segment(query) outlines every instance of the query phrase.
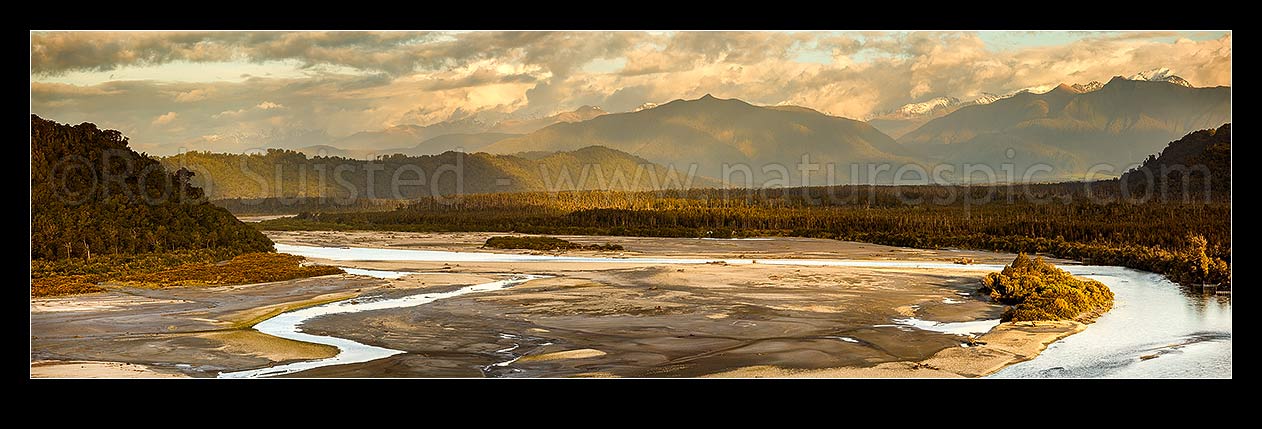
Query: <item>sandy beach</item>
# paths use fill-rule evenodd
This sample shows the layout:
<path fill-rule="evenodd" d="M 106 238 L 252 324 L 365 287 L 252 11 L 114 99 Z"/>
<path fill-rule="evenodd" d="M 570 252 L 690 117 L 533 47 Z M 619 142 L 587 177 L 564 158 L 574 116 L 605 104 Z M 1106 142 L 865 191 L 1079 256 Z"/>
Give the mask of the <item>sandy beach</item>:
<path fill-rule="evenodd" d="M 778 265 L 662 264 L 627 262 L 497 262 L 315 261 L 323 264 L 414 273 L 392 280 L 347 274 L 256 285 L 203 288 L 138 289 L 113 286 L 103 293 L 32 301 L 32 375 L 77 377 L 72 361 L 115 362 L 138 366 L 112 372 L 82 371 L 116 378 L 160 373 L 199 377 L 332 356 L 336 348 L 272 337 L 252 330 L 251 325 L 283 311 L 351 297 L 389 298 L 498 280 L 513 272 L 555 276 L 501 290 L 463 296 L 414 307 L 322 316 L 305 322 L 303 331 L 407 352 L 370 362 L 322 367 L 285 376 L 301 377 L 977 377 L 1034 356 L 1048 344 L 1085 327 L 1075 322 L 1042 322 L 1033 326 L 1004 324 L 981 336 L 968 348 L 966 336 L 915 328 L 899 321 L 912 320 L 949 323 L 996 319 L 1003 308 L 974 295 L 984 268 L 949 270 Z M 943 262 L 965 257 L 987 265 L 1008 263 L 1013 256 L 986 252 L 921 250 L 819 239 L 723 240 L 559 236 L 581 244 L 616 243 L 627 248 L 622 252 L 567 252 L 566 256 L 726 258 L 799 258 Z M 268 232 L 276 243 L 332 247 L 363 247 L 486 252 L 480 246 L 492 233 Z M 536 253 L 496 250 L 500 253 Z"/>

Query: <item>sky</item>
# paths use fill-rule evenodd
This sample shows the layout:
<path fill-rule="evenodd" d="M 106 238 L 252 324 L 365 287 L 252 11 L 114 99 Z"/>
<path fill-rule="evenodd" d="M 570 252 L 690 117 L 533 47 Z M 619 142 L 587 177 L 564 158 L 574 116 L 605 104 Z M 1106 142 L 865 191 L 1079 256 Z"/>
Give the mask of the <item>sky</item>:
<path fill-rule="evenodd" d="M 610 112 L 630 111 L 642 105 L 711 95 L 763 105 L 800 105 L 838 116 L 860 119 L 941 95 L 970 100 L 986 93 L 1003 94 L 1022 89 L 1106 80 L 1164 67 L 1196 86 L 1231 85 L 1231 31 L 984 31 L 862 32 L 774 31 L 748 32 L 699 31 L 451 32 L 358 32 L 336 31 L 278 32 L 31 32 L 31 110 L 42 117 L 64 123 L 90 122 L 125 133 L 134 149 L 161 156 L 189 150 L 236 152 L 263 146 L 299 146 L 301 142 L 321 143 L 358 132 L 463 119 L 538 118 L 592 104 Z"/>

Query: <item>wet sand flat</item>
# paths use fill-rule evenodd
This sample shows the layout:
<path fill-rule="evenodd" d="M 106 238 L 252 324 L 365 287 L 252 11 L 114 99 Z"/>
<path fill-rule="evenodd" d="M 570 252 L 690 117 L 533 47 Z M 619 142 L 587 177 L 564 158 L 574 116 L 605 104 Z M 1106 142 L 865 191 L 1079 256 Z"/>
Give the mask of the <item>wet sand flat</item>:
<path fill-rule="evenodd" d="M 484 277 L 456 274 L 434 274 L 423 279 L 389 282 L 363 276 L 337 275 L 252 285 L 156 289 L 109 286 L 107 292 L 64 297 L 33 299 L 31 303 L 31 338 L 32 376 L 73 376 L 81 365 L 83 376 L 95 376 L 103 363 L 129 363 L 170 373 L 199 377 L 213 377 L 220 371 L 266 366 L 292 361 L 323 358 L 336 355 L 337 349 L 329 346 L 293 341 L 262 334 L 249 327 L 255 323 L 284 311 L 353 297 L 378 290 L 406 290 L 482 281 Z M 111 371 L 109 377 L 147 377 L 144 371 Z M 91 365 L 69 364 L 79 361 L 97 362 Z"/>
<path fill-rule="evenodd" d="M 1018 329 L 981 347 L 963 348 L 960 335 L 917 329 L 895 321 L 910 318 L 940 322 L 964 322 L 997 318 L 1002 308 L 973 295 L 984 269 L 949 270 L 745 264 L 659 264 L 632 261 L 568 262 L 314 261 L 347 267 L 401 272 L 397 279 L 344 275 L 249 286 L 152 290 L 113 288 L 106 293 L 32 301 L 32 360 L 127 362 L 201 376 L 332 356 L 335 348 L 270 337 L 247 327 L 283 310 L 337 299 L 402 297 L 421 289 L 439 291 L 501 279 L 512 272 L 555 276 L 501 290 L 461 296 L 414 307 L 326 315 L 306 321 L 303 331 L 406 352 L 370 362 L 323 367 L 291 374 L 286 377 L 503 377 L 879 376 L 978 376 L 1038 353 L 1045 339 L 1069 334 L 1072 328 L 1045 328 L 1040 337 Z M 622 252 L 566 252 L 566 256 L 744 259 L 808 258 L 943 262 L 966 256 L 979 263 L 1001 264 L 1011 260 L 1011 255 L 984 252 L 930 251 L 819 239 L 723 240 L 561 236 L 577 243 L 617 243 L 627 248 Z M 360 247 L 487 252 L 479 246 L 494 233 L 268 232 L 276 243 L 328 247 Z M 988 336 L 1014 329 L 1006 324 Z M 497 253 L 538 253 L 495 249 Z"/>

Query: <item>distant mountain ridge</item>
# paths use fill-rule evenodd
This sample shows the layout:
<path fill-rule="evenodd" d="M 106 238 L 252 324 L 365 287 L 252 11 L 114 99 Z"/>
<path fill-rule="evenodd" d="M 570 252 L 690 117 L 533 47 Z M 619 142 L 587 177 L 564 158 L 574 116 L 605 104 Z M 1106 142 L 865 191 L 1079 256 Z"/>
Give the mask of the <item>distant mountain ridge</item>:
<path fill-rule="evenodd" d="M 1125 167 L 1160 149 L 1162 144 L 1195 130 L 1214 127 L 1230 121 L 1230 87 L 1201 88 L 1187 87 L 1166 81 L 1142 81 L 1116 77 L 1097 90 L 1088 92 L 1063 84 L 1043 94 L 1023 93 L 985 105 L 968 106 L 931 121 L 898 139 L 905 146 L 922 148 L 931 159 L 954 164 L 981 163 L 995 167 L 1011 162 L 1021 169 L 1046 164 L 1058 172 L 1081 173 L 1098 164 L 1110 164 L 1115 175 Z"/>
<path fill-rule="evenodd" d="M 488 132 L 479 133 L 462 133 L 444 134 L 425 140 L 414 146 L 384 149 L 343 149 L 328 145 L 318 145 L 299 148 L 295 150 L 312 157 L 319 156 L 348 158 L 365 160 L 383 156 L 398 154 L 413 156 L 432 155 L 450 151 L 456 151 L 468 153 L 475 152 L 488 145 L 497 141 L 522 135 Z"/>
<path fill-rule="evenodd" d="M 924 101 L 909 103 L 894 109 L 884 111 L 868 116 L 866 121 L 892 137 L 897 139 L 932 120 L 944 116 L 964 107 L 975 105 L 983 105 L 1024 93 L 1042 94 L 1055 87 L 1040 86 L 1021 89 L 1003 94 L 985 93 L 969 101 L 962 101 L 958 98 L 947 96 L 937 96 Z M 1186 87 L 1193 87 L 1190 83 L 1178 76 L 1172 74 L 1169 68 L 1156 68 L 1151 70 L 1136 73 L 1124 79 L 1160 82 L 1167 82 Z M 1103 88 L 1104 84 L 1096 81 L 1085 83 L 1075 83 L 1069 87 L 1079 93 L 1092 92 Z"/>
<path fill-rule="evenodd" d="M 817 170 L 807 172 L 811 178 L 810 183 L 822 184 L 827 181 L 827 163 L 836 165 L 834 181 L 848 181 L 850 173 L 846 165 L 851 162 L 914 162 L 916 157 L 889 137 L 864 122 L 826 115 L 812 109 L 796 106 L 755 106 L 737 99 L 719 99 L 708 94 L 695 100 L 676 100 L 646 110 L 605 115 L 582 122 L 556 124 L 526 135 L 499 141 L 486 147 L 486 151 L 494 153 L 571 150 L 593 144 L 620 150 L 651 161 L 682 169 L 695 164 L 703 175 L 722 179 L 726 167 L 732 182 L 744 186 L 748 172 L 753 186 L 801 186 L 802 172 L 797 168 L 804 154 L 809 154 L 811 162 L 821 164 Z"/>
<path fill-rule="evenodd" d="M 583 121 L 606 114 L 600 107 L 590 106 L 582 106 L 574 110 L 536 119 L 516 119 L 510 118 L 492 122 L 473 117 L 441 122 L 423 126 L 417 125 L 400 125 L 377 131 L 364 131 L 330 141 L 327 145 L 339 149 L 348 154 L 380 154 L 401 153 L 420 154 L 413 152 L 393 152 L 404 151 L 424 146 L 425 141 L 448 135 L 473 135 L 485 133 L 496 135 L 529 133 L 556 123 L 575 122 Z M 424 154 L 437 154 L 443 151 L 437 151 Z M 483 137 L 475 140 L 484 140 L 491 137 Z M 449 150 L 455 148 L 443 148 Z"/>
<path fill-rule="evenodd" d="M 1061 180 L 1073 178 L 1101 164 L 1113 167 L 1103 175 L 1116 177 L 1127 166 L 1160 149 L 1161 144 L 1191 131 L 1230 121 L 1230 87 L 1195 88 L 1163 68 L 1098 83 L 1030 87 L 1006 95 L 986 94 L 966 102 L 954 97 L 935 97 L 904 105 L 863 122 L 832 116 L 806 107 L 789 105 L 759 106 L 736 99 L 719 99 L 709 94 L 693 100 L 676 100 L 658 105 L 649 102 L 632 112 L 610 114 L 590 105 L 540 120 L 503 120 L 494 125 L 473 121 L 434 124 L 444 134 L 407 146 L 384 149 L 343 149 L 329 144 L 299 149 L 309 155 L 364 159 L 393 154 L 417 157 L 455 151 L 513 155 L 532 160 L 592 146 L 601 146 L 681 170 L 695 166 L 699 175 L 731 180 L 733 186 L 771 187 L 816 184 L 866 183 L 871 179 L 861 164 L 880 164 L 895 168 L 913 163 L 928 168 L 938 165 L 987 165 L 998 171 L 1008 165 L 1023 171 L 1047 166 L 1050 175 L 996 180 Z M 530 133 L 453 132 L 462 129 L 513 129 L 555 122 Z M 387 131 L 413 140 L 421 127 L 397 127 Z M 944 179 L 972 181 L 948 175 Z M 811 165 L 800 165 L 806 155 Z M 888 183 L 888 173 L 877 183 Z"/>
<path fill-rule="evenodd" d="M 559 113 L 551 116 L 535 119 L 507 119 L 499 122 L 488 128 L 487 132 L 503 134 L 526 134 L 543 128 L 556 123 L 568 123 L 585 121 L 608 113 L 597 106 L 584 105 L 572 111 Z"/>

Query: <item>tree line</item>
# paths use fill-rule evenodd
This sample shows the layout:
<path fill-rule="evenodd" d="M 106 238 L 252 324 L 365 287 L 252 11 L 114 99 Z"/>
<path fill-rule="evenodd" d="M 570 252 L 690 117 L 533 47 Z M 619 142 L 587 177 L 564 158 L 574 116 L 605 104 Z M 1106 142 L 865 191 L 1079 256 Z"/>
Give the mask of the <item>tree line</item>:
<path fill-rule="evenodd" d="M 698 189 L 655 192 L 621 192 L 601 191 L 467 195 L 456 201 L 423 198 L 392 211 L 348 213 L 305 212 L 294 218 L 262 222 L 261 229 L 358 229 L 412 231 L 466 231 L 674 237 L 798 236 L 859 241 L 919 248 L 960 248 L 1049 254 L 1096 264 L 1120 265 L 1167 274 L 1183 283 L 1208 282 L 1229 284 L 1231 252 L 1230 201 L 1220 200 L 1178 202 L 1142 201 L 1102 198 L 1122 194 L 1117 181 L 1016 186 L 857 186 L 747 190 Z"/>

